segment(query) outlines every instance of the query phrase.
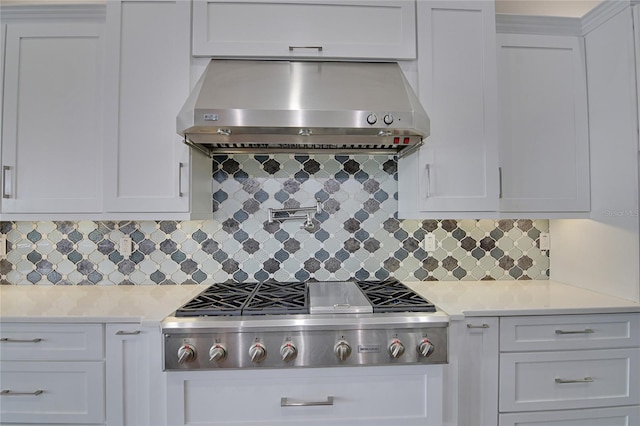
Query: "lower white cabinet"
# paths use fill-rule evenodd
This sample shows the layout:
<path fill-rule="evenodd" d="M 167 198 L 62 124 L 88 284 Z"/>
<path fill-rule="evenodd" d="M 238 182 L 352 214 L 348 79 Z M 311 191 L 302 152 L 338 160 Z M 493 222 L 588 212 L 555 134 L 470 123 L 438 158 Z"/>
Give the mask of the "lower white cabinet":
<path fill-rule="evenodd" d="M 442 366 L 379 366 L 375 367 L 357 367 L 281 370 L 256 370 L 171 372 L 167 373 L 167 413 L 169 425 L 302 425 L 412 425 L 433 426 L 442 424 Z M 292 404 L 299 403 L 323 402 L 318 406 L 296 406 Z"/>
<path fill-rule="evenodd" d="M 499 418 L 499 426 L 631 426 L 640 424 L 640 406 L 626 406 L 624 407 L 605 408 L 578 410 L 544 411 L 545 412 L 501 414 Z"/>
<path fill-rule="evenodd" d="M 105 375 L 103 326 L 99 324 L 51 324 L 29 323 L 3 323 L 0 329 L 0 388 L 0 423 L 61 424 L 103 424 L 105 417 Z"/>

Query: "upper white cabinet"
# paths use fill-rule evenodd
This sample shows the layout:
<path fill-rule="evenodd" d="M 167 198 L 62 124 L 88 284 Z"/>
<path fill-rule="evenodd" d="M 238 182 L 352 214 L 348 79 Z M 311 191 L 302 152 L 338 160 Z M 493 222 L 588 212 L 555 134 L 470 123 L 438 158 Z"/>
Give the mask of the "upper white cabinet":
<path fill-rule="evenodd" d="M 498 34 L 498 68 L 500 119 L 500 151 L 501 187 L 500 210 L 504 212 L 588 212 L 590 208 L 589 157 L 589 134 L 584 46 L 582 37 L 514 34 Z"/>
<path fill-rule="evenodd" d="M 373 59 L 414 59 L 416 55 L 416 35 L 415 2 L 411 0 L 239 0 L 233 1 L 215 0 L 193 0 L 193 56 L 239 57 L 316 58 Z"/>
<path fill-rule="evenodd" d="M 176 115 L 189 94 L 190 60 L 190 3 L 181 0 L 133 1 L 108 1 L 107 8 L 107 99 L 105 161 L 105 211 L 112 213 L 141 213 L 136 218 L 161 218 L 168 217 L 176 219 L 206 218 L 211 216 L 211 160 L 196 153 L 192 154 L 176 133 Z M 191 179 L 195 176 L 200 177 L 199 181 Z"/>
<path fill-rule="evenodd" d="M 495 42 L 495 16 L 494 3 L 489 1 L 419 1 L 417 5 L 418 23 L 418 60 L 419 98 L 431 119 L 431 132 L 420 152 L 402 159 L 399 168 L 399 216 L 404 218 L 433 217 L 461 217 L 460 211 L 476 216 L 494 214 L 498 207 L 497 112 L 496 55 Z"/>
<path fill-rule="evenodd" d="M 103 137 L 103 23 L 49 21 L 37 23 L 10 23 L 6 25 L 2 134 L 2 214 L 41 213 L 67 213 L 84 214 L 100 212 L 102 208 L 102 167 L 101 160 Z"/>

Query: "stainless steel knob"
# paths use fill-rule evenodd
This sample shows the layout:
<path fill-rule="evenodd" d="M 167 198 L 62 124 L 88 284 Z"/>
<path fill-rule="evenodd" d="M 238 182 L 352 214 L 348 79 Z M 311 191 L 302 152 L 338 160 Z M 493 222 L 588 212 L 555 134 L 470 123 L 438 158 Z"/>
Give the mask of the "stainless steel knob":
<path fill-rule="evenodd" d="M 334 352 L 338 358 L 342 361 L 344 361 L 350 356 L 351 352 L 351 347 L 346 341 L 342 340 L 338 341 L 334 347 Z"/>
<path fill-rule="evenodd" d="M 267 353 L 266 349 L 263 344 L 262 344 L 258 342 L 252 345 L 249 350 L 249 354 L 253 363 L 259 363 L 263 361 L 266 357 Z"/>
<path fill-rule="evenodd" d="M 373 113 L 372 113 L 368 115 L 366 120 L 368 124 L 373 125 L 377 122 L 377 116 Z"/>
<path fill-rule="evenodd" d="M 225 346 L 219 343 L 212 346 L 209 351 L 209 360 L 213 362 L 220 362 L 224 361 L 227 357 L 227 350 Z"/>
<path fill-rule="evenodd" d="M 396 359 L 400 357 L 404 354 L 405 348 L 401 341 L 397 339 L 394 339 L 391 343 L 388 348 L 389 353 L 391 357 Z"/>
<path fill-rule="evenodd" d="M 424 338 L 417 348 L 418 353 L 423 357 L 428 357 L 432 354 L 435 349 L 434 345 L 432 344 L 428 338 Z"/>
<path fill-rule="evenodd" d="M 393 123 L 394 119 L 394 117 L 390 114 L 388 114 L 384 116 L 383 120 L 386 125 L 389 125 Z"/>
<path fill-rule="evenodd" d="M 178 363 L 182 365 L 183 364 L 195 360 L 197 356 L 196 349 L 192 346 L 188 344 L 185 344 L 178 349 Z"/>
<path fill-rule="evenodd" d="M 281 357 L 284 362 L 289 362 L 293 360 L 297 357 L 297 349 L 292 343 L 288 342 L 287 342 L 282 345 L 280 349 L 280 353 Z"/>

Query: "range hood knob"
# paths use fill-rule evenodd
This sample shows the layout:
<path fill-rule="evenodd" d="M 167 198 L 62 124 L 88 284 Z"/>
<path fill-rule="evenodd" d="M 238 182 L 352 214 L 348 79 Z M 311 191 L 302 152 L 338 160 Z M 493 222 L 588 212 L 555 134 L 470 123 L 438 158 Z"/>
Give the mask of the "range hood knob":
<path fill-rule="evenodd" d="M 188 362 L 195 360 L 196 356 L 196 352 L 195 347 L 188 344 L 185 344 L 179 348 L 178 353 L 178 363 L 181 365 Z"/>
<path fill-rule="evenodd" d="M 435 349 L 434 345 L 432 344 L 428 338 L 424 338 L 417 348 L 419 354 L 423 357 L 428 357 L 432 354 Z"/>
<path fill-rule="evenodd" d="M 388 114 L 384 116 L 383 120 L 386 125 L 391 125 L 394 121 L 394 117 L 390 114 Z"/>
<path fill-rule="evenodd" d="M 350 356 L 351 352 L 351 347 L 346 341 L 342 340 L 335 344 L 334 351 L 339 360 L 344 361 Z"/>
<path fill-rule="evenodd" d="M 395 359 L 399 358 L 404 354 L 405 348 L 401 341 L 397 339 L 394 339 L 389 346 L 388 350 L 391 357 Z"/>
<path fill-rule="evenodd" d="M 293 360 L 297 357 L 297 349 L 292 343 L 288 342 L 286 342 L 286 343 L 282 345 L 280 349 L 280 353 L 281 357 L 284 362 L 289 362 Z"/>
<path fill-rule="evenodd" d="M 227 350 L 225 346 L 219 343 L 212 346 L 209 351 L 209 360 L 213 362 L 220 362 L 224 361 L 227 357 Z"/>
<path fill-rule="evenodd" d="M 259 363 L 263 361 L 266 357 L 267 353 L 266 349 L 263 344 L 262 344 L 258 342 L 252 345 L 249 350 L 249 354 L 253 363 Z"/>
<path fill-rule="evenodd" d="M 372 113 L 368 115 L 366 120 L 368 124 L 373 125 L 377 122 L 377 116 L 373 113 Z"/>

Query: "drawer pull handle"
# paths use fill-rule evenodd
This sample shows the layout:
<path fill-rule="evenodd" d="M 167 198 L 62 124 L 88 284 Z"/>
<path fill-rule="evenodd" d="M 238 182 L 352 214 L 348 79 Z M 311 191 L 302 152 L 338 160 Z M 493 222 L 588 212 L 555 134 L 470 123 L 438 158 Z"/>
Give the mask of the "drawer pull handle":
<path fill-rule="evenodd" d="M 42 394 L 45 392 L 42 390 L 38 390 L 31 392 L 17 392 L 6 389 L 0 392 L 1 395 L 6 396 L 37 396 Z"/>
<path fill-rule="evenodd" d="M 334 397 L 329 395 L 325 401 L 307 401 L 293 400 L 289 398 L 285 397 L 281 397 L 281 407 L 289 407 L 312 406 L 330 406 L 334 405 Z"/>
<path fill-rule="evenodd" d="M 289 48 L 290 53 L 296 49 L 313 49 L 319 51 L 317 52 L 322 52 L 323 50 L 323 46 L 316 46 L 308 45 L 310 46 L 298 45 L 290 45 Z"/>
<path fill-rule="evenodd" d="M 587 329 L 583 330 L 575 331 L 555 330 L 555 334 L 559 335 L 574 334 L 590 334 L 594 333 L 594 330 L 590 329 Z"/>
<path fill-rule="evenodd" d="M 487 324 L 478 325 L 470 324 L 466 324 L 467 328 L 472 329 L 487 329 L 491 327 Z"/>
<path fill-rule="evenodd" d="M 26 339 L 19 339 L 5 338 L 1 338 L 0 341 L 1 342 L 21 343 L 37 343 L 42 341 L 44 339 L 39 338 L 24 340 Z"/>
<path fill-rule="evenodd" d="M 140 330 L 130 331 L 120 330 L 115 333 L 117 335 L 138 335 L 142 332 Z"/>
<path fill-rule="evenodd" d="M 567 379 L 555 378 L 555 383 L 561 384 L 580 383 L 589 383 L 594 381 L 594 379 L 590 377 L 586 377 L 582 379 Z"/>

